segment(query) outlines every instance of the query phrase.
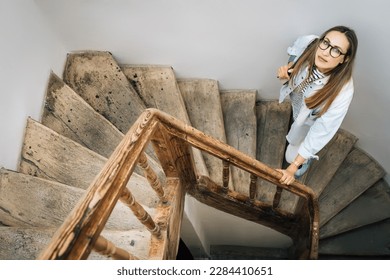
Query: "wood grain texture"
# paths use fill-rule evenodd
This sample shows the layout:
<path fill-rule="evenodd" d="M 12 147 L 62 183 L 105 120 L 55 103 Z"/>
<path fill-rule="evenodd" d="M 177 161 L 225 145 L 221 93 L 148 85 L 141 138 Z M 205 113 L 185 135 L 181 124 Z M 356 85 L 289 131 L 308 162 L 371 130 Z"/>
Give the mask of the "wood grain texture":
<path fill-rule="evenodd" d="M 321 227 L 321 231 L 320 238 L 326 238 L 332 236 L 377 222 L 385 219 L 390 218 L 390 188 L 388 184 L 384 179 L 381 179 L 371 187 L 329 221 L 325 225 Z"/>
<path fill-rule="evenodd" d="M 334 258 L 338 257 L 342 259 L 344 255 L 348 259 L 355 258 L 369 259 L 371 256 L 376 259 L 389 259 L 390 229 L 390 219 L 387 219 L 380 222 L 371 224 L 336 236 L 327 238 L 320 241 L 320 253 L 324 255 L 329 255 Z"/>
<path fill-rule="evenodd" d="M 83 52 L 76 52 L 68 54 L 63 75 L 63 80 L 68 85 L 99 113 L 105 117 L 123 133 L 126 133 L 145 108 L 145 105 L 129 82 L 112 55 L 108 52 L 100 51 L 87 51 Z"/>
<path fill-rule="evenodd" d="M 77 204 L 79 200 L 83 198 L 85 191 L 81 189 L 48 180 L 3 169 L 0 169 L 0 220 L 1 224 L 13 227 L 59 227 Z M 128 230 L 142 227 L 142 225 L 125 205 L 119 203 L 115 208 L 107 223 L 107 229 Z M 153 217 L 155 213 L 154 209 L 157 205 L 157 201 L 152 204 L 142 204 Z M 151 202 L 140 199 L 139 203 Z M 127 220 L 122 218 L 127 216 Z"/>
<path fill-rule="evenodd" d="M 255 90 L 230 90 L 232 91 L 223 90 L 221 93 L 221 99 L 227 142 L 229 145 L 253 158 L 256 158 L 256 116 L 255 112 L 256 92 Z M 244 194 L 249 195 L 250 178 L 250 174 L 240 169 L 233 167 L 231 168 L 234 190 Z"/>
<path fill-rule="evenodd" d="M 256 102 L 257 132 L 257 159 L 273 168 L 281 168 L 283 163 L 286 144 L 286 136 L 288 131 L 289 121 L 291 113 L 291 106 L 289 102 L 279 104 L 279 101 L 268 101 L 265 100 Z M 272 203 L 276 190 L 276 186 L 258 178 L 256 195 L 257 199 L 265 202 Z"/>
<path fill-rule="evenodd" d="M 186 109 L 192 126 L 212 137 L 226 143 L 226 137 L 219 88 L 217 80 L 205 79 L 179 79 L 178 82 L 179 88 L 184 100 Z M 222 161 L 205 152 L 202 153 L 211 179 L 219 184 L 222 184 L 222 171 L 223 173 Z"/>
<path fill-rule="evenodd" d="M 360 149 L 355 147 L 348 155 L 341 165 L 336 173 L 319 198 L 320 208 L 321 225 L 323 225 L 363 193 L 385 175 L 384 169 L 370 156 Z"/>
<path fill-rule="evenodd" d="M 40 254 L 46 247 L 55 232 L 56 228 L 43 228 L 33 227 L 29 228 L 21 227 L 0 227 L 0 247 L 2 248 L 0 251 L 0 260 L 34 260 L 38 258 Z M 139 259 L 146 259 L 148 256 L 148 250 L 150 242 L 150 234 L 147 230 L 135 229 L 136 230 L 117 231 L 109 230 L 105 230 L 102 232 L 105 237 L 120 247 L 131 253 L 134 253 Z M 111 258 L 104 256 L 92 251 L 88 258 L 90 260 L 108 260 Z"/>

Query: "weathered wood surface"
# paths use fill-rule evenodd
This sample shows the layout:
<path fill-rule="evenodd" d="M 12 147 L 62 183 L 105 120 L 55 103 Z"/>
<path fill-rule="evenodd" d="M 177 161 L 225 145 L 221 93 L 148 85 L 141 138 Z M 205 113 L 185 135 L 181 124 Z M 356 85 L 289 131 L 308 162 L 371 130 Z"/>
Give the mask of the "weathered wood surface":
<path fill-rule="evenodd" d="M 119 143 L 123 138 L 123 134 L 110 122 L 100 114 L 95 111 L 91 106 L 68 86 L 57 76 L 53 73 L 51 73 L 46 95 L 45 104 L 42 116 L 42 124 L 50 128 L 58 133 L 71 139 L 81 144 L 104 157 L 108 158 Z"/>
<path fill-rule="evenodd" d="M 318 196 L 320 195 L 329 183 L 342 163 L 353 148 L 358 140 L 358 138 L 352 134 L 345 130 L 339 129 L 335 136 L 332 139 L 318 154 L 319 158 L 319 161 L 314 160 L 311 166 L 306 174 L 307 175 L 303 182 L 314 190 Z"/>
<path fill-rule="evenodd" d="M 1 169 L 0 172 L 0 223 L 12 227 L 59 227 L 82 197 L 85 191 L 81 189 L 28 175 Z M 142 227 L 141 223 L 125 205 L 119 203 L 115 208 L 107 223 L 107 229 L 128 230 Z M 145 209 L 153 216 L 156 211 L 152 207 L 156 207 L 157 203 L 150 204 L 151 200 L 147 201 L 138 201 L 149 203 L 149 205 L 144 205 Z"/>
<path fill-rule="evenodd" d="M 354 256 L 359 257 L 359 256 L 368 258 L 371 256 L 379 258 L 389 259 L 390 255 L 389 249 L 390 239 L 390 219 L 387 219 L 380 222 L 368 225 L 336 236 L 324 239 L 320 241 L 320 254 L 346 256 L 350 258 Z"/>
<path fill-rule="evenodd" d="M 63 136 L 37 122 L 32 119 L 28 119 L 22 151 L 22 155 L 19 170 L 23 173 L 36 176 L 80 188 L 86 189 L 100 172 L 107 160 L 106 158 Z M 159 199 L 149 185 L 148 181 L 143 177 L 134 172 L 127 186 L 136 192 L 134 193 L 138 199 L 144 199 L 148 197 L 151 201 Z"/>
<path fill-rule="evenodd" d="M 157 208 L 157 213 L 156 218 L 157 223 L 161 225 L 163 238 L 159 238 L 155 236 L 151 236 L 151 241 L 148 259 L 176 259 L 179 243 L 181 231 L 181 227 L 184 210 L 185 186 L 180 184 L 180 181 L 176 179 L 169 179 L 167 182 L 167 196 L 170 203 L 168 204 L 160 204 Z"/>
<path fill-rule="evenodd" d="M 256 128 L 256 108 L 255 104 L 256 100 L 256 90 L 224 90 L 219 93 L 221 93 L 221 101 L 224 118 L 224 124 L 226 133 L 227 143 L 231 146 L 253 158 L 256 158 L 256 141 L 257 137 Z M 243 194 L 249 195 L 250 177 L 249 173 L 237 168 L 232 167 L 232 174 L 234 190 Z"/>
<path fill-rule="evenodd" d="M 94 245 L 93 250 L 95 252 L 101 255 L 106 256 L 115 260 L 139 260 L 139 258 L 122 248 L 117 246 L 112 242 L 101 235 L 100 235 Z"/>
<path fill-rule="evenodd" d="M 314 160 L 306 173 L 302 177 L 300 180 L 306 185 L 312 188 L 319 197 L 332 179 L 336 172 L 351 150 L 358 139 L 352 134 L 342 129 L 339 129 L 336 134 L 331 140 L 318 154 L 319 160 Z M 282 194 L 281 204 L 285 210 L 295 209 L 298 203 L 298 197 L 293 197 L 287 193 Z"/>
<path fill-rule="evenodd" d="M 56 75 L 51 73 L 46 95 L 45 104 L 42 117 L 42 124 L 62 135 L 74 141 L 107 158 L 109 157 L 123 138 L 124 134 L 117 129 L 111 122 L 98 113 Z M 160 179 L 164 180 L 164 175 L 160 166 L 156 161 L 154 151 L 149 148 L 145 150 L 148 155 L 148 162 L 157 173 Z M 140 174 L 144 172 L 137 167 L 136 172 Z"/>
<path fill-rule="evenodd" d="M 190 124 L 190 120 L 186 109 L 184 101 L 179 89 L 173 69 L 171 66 L 152 65 L 122 65 L 121 67 L 123 72 L 134 87 L 145 104 L 147 108 L 156 108 L 182 121 L 187 124 Z M 194 159 L 199 174 L 208 176 L 209 174 L 203 156 L 199 150 L 194 149 Z"/>
<path fill-rule="evenodd" d="M 138 203 L 131 192 L 127 188 L 123 188 L 122 193 L 119 200 L 131 209 L 133 213 L 138 219 L 152 234 L 157 236 L 160 237 L 161 235 L 160 227 L 154 221 L 151 215 L 142 205 Z"/>
<path fill-rule="evenodd" d="M 144 110 L 145 105 L 129 82 L 119 66 L 113 57 L 109 52 L 101 51 L 87 51 L 83 52 L 76 52 L 68 54 L 63 76 L 63 81 L 67 84 L 100 114 L 101 114 L 119 129 L 122 133 L 126 133 Z"/>
<path fill-rule="evenodd" d="M 134 87 L 144 102 L 147 108 L 155 108 L 165 112 L 180 120 L 184 121 L 185 123 L 189 123 L 188 115 L 186 111 L 184 102 L 179 89 L 174 72 L 171 66 L 147 65 L 121 65 L 121 69 L 127 78 Z"/>
<path fill-rule="evenodd" d="M 226 137 L 219 89 L 217 80 L 205 79 L 179 79 L 178 83 L 192 126 L 220 141 L 226 143 Z M 222 185 L 222 176 L 223 168 L 221 160 L 205 152 L 202 153 L 209 172 L 210 178 L 217 183 Z"/>
<path fill-rule="evenodd" d="M 273 168 L 281 168 L 283 163 L 286 144 L 286 135 L 288 131 L 291 112 L 291 105 L 287 102 L 279 104 L 279 101 L 271 101 L 263 100 L 256 103 L 257 129 L 257 159 Z M 256 198 L 264 202 L 272 203 L 276 189 L 275 185 L 261 179 L 257 179 L 257 185 Z"/>
<path fill-rule="evenodd" d="M 339 168 L 330 182 L 319 197 L 320 209 L 320 222 L 322 226 L 363 193 L 385 175 L 384 169 L 373 159 L 366 153 L 360 149 L 355 147 L 347 156 Z"/>
<path fill-rule="evenodd" d="M 328 222 L 320 228 L 320 238 L 326 238 L 332 236 L 364 226 L 370 224 L 389 218 L 390 218 L 390 188 L 387 182 L 383 179 L 381 179 L 345 208 Z"/>
<path fill-rule="evenodd" d="M 289 236 L 294 239 L 300 229 L 299 218 L 290 213 L 285 212 L 277 209 L 273 209 L 272 206 L 261 202 L 257 200 L 251 201 L 248 196 L 231 190 L 226 193 L 223 191 L 222 187 L 215 184 L 211 181 L 204 177 L 200 177 L 197 186 L 187 191 L 188 193 L 202 203 L 219 210 L 244 219 L 266 226 L 270 227 L 275 230 Z"/>
<path fill-rule="evenodd" d="M 28 174 L 60 182 L 69 185 L 85 189 L 93 180 L 104 165 L 106 158 L 65 137 L 60 135 L 52 130 L 29 118 L 27 122 L 24 141 L 22 149 L 22 154 L 19 171 Z"/>
<path fill-rule="evenodd" d="M 45 248 L 55 232 L 56 228 L 41 228 L 33 227 L 29 228 L 21 227 L 0 227 L 0 260 L 33 260 L 37 259 L 39 255 Z M 120 231 L 105 230 L 102 232 L 105 237 L 120 247 L 135 255 L 139 258 L 144 259 L 148 258 L 148 251 L 150 240 L 150 233 L 145 229 L 136 229 L 132 230 Z M 88 259 L 93 260 L 106 260 L 110 258 L 102 256 L 97 253 L 92 251 Z"/>

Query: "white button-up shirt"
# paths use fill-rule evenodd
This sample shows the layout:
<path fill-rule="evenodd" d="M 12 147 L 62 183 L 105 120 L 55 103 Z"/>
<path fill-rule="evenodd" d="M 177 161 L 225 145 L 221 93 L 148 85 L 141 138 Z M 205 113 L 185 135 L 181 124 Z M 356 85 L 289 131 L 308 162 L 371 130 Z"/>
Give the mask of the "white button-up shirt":
<path fill-rule="evenodd" d="M 339 129 L 348 109 L 353 97 L 354 88 L 352 79 L 344 86 L 327 111 L 319 117 L 315 115 L 315 109 L 308 109 L 305 103 L 304 99 L 314 94 L 327 83 L 329 76 L 312 82 L 305 92 L 302 106 L 286 137 L 288 142 L 292 145 L 298 147 L 298 153 L 306 159 L 313 158 L 318 159 L 317 153 L 330 141 Z M 308 44 L 318 37 L 314 35 L 299 37 L 287 51 L 290 56 L 296 56 L 296 61 L 306 48 Z M 280 92 L 279 102 L 283 102 L 300 82 L 306 78 L 308 73 L 308 67 L 305 67 L 298 72 L 292 86 L 288 83 L 283 85 Z"/>

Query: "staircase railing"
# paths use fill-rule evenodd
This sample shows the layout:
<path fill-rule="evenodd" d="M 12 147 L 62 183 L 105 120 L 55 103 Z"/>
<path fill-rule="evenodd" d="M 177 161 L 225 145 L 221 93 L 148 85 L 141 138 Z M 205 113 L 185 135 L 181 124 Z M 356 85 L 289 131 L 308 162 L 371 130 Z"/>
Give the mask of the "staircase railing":
<path fill-rule="evenodd" d="M 236 209 L 233 214 L 270 227 L 290 236 L 294 242 L 292 249 L 296 258 L 305 258 L 316 259 L 318 254 L 319 214 L 317 197 L 310 188 L 298 182 L 288 186 L 278 183 L 281 176 L 279 172 L 231 147 L 156 109 L 147 109 L 138 119 L 125 136 L 79 202 L 57 231 L 44 251 L 40 254 L 39 259 L 87 259 L 92 250 L 116 259 L 138 259 L 139 257 L 119 247 L 102 236 L 102 232 L 116 204 L 120 201 L 131 208 L 134 214 L 151 233 L 148 259 L 175 259 L 179 243 L 181 222 L 184 206 L 184 196 L 187 191 L 199 200 L 227 212 Z M 160 199 L 154 219 L 135 199 L 131 192 L 126 186 L 137 164 L 144 169 L 146 177 Z M 199 149 L 221 159 L 223 163 L 223 185 L 219 186 L 208 178 L 197 173 L 192 154 L 192 147 Z M 240 194 L 228 188 L 229 168 L 231 164 L 248 172 L 251 177 L 250 195 Z M 278 188 L 273 203 L 269 205 L 254 198 L 255 178 L 261 178 L 275 184 Z M 300 197 L 299 210 L 292 214 L 277 208 L 282 190 L 290 192 Z M 166 176 L 166 181 L 164 186 L 150 167 L 144 154 L 150 142 Z M 205 194 L 214 199 L 212 203 L 205 198 Z"/>

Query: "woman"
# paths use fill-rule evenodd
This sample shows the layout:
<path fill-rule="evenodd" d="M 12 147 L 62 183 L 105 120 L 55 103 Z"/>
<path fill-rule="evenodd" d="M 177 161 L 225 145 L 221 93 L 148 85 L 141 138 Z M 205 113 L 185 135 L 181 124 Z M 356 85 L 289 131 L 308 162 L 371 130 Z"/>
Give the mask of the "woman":
<path fill-rule="evenodd" d="M 355 32 L 350 28 L 343 26 L 337 26 L 328 30 L 320 37 L 312 35 L 299 37 L 287 51 L 290 56 L 288 64 L 279 68 L 277 73 L 280 80 L 287 80 L 281 88 L 279 102 L 282 102 L 288 95 L 291 100 L 293 112 L 293 123 L 286 137 L 289 144 L 286 150 L 286 161 L 291 164 L 285 169 L 278 169 L 283 175 L 279 182 L 289 185 L 305 173 L 312 159 L 318 159 L 317 153 L 331 140 L 339 128 L 347 112 L 352 99 L 354 90 L 352 76 L 352 70 L 357 50 L 358 42 Z"/>

